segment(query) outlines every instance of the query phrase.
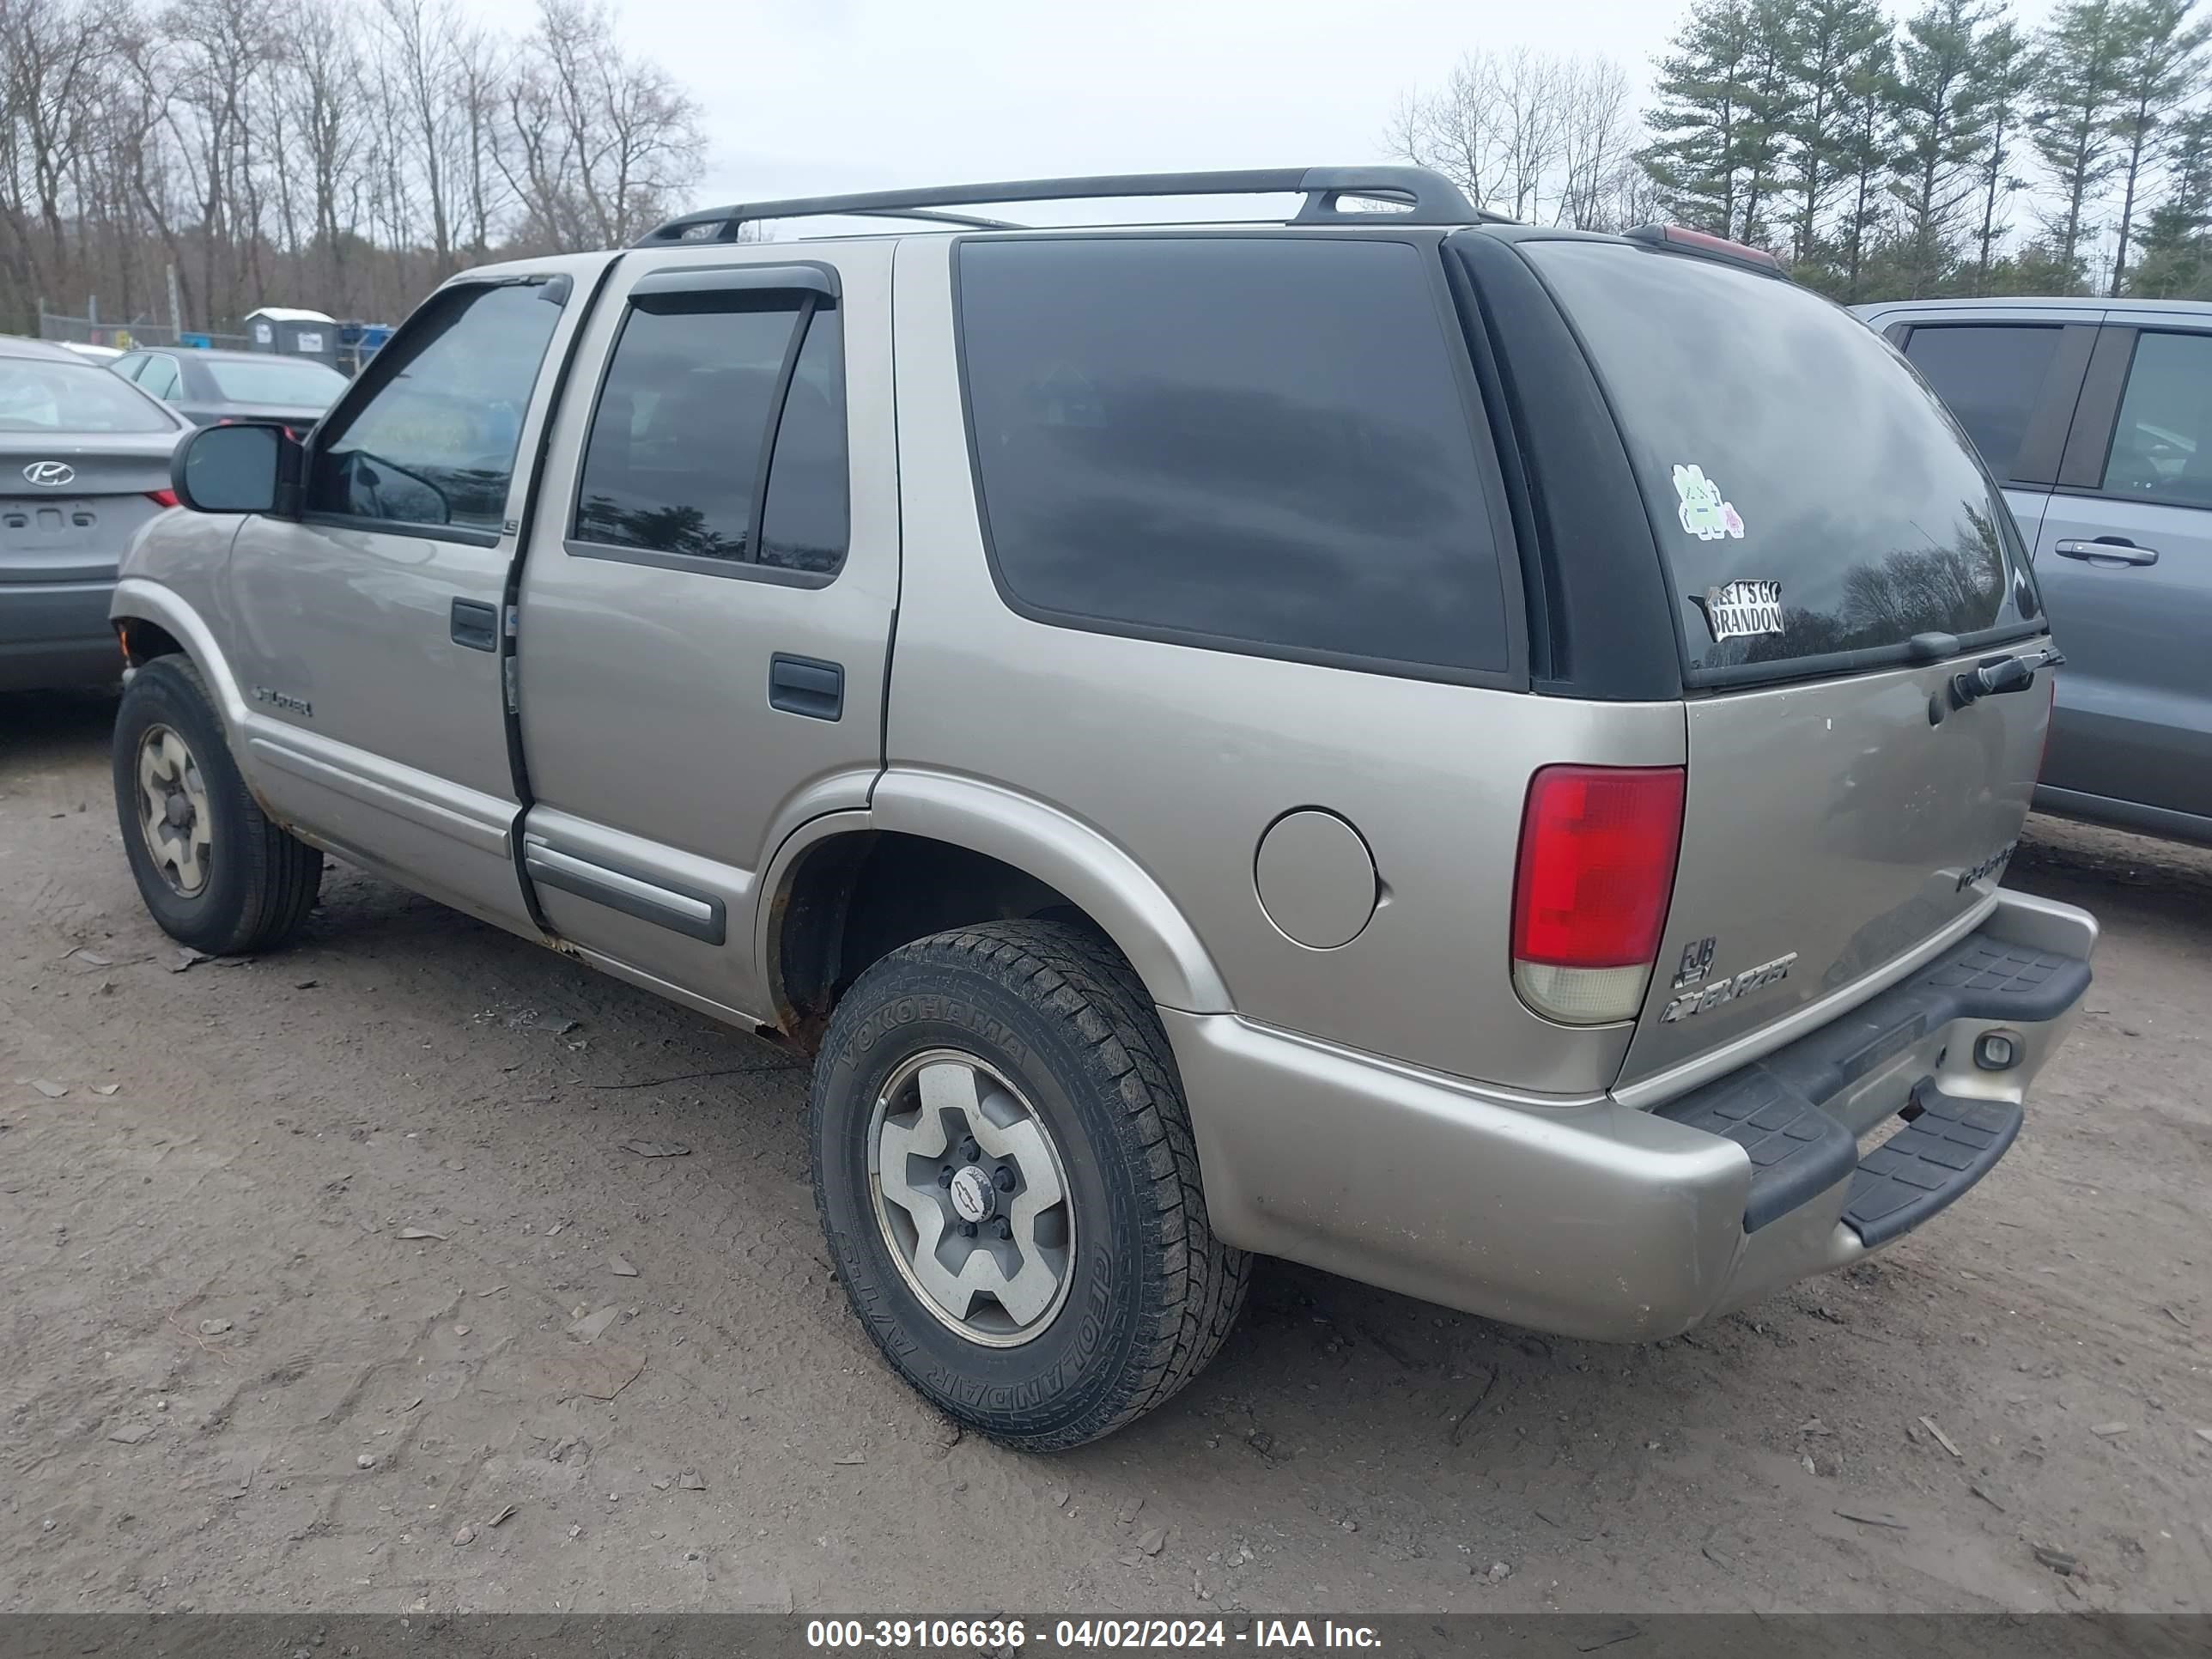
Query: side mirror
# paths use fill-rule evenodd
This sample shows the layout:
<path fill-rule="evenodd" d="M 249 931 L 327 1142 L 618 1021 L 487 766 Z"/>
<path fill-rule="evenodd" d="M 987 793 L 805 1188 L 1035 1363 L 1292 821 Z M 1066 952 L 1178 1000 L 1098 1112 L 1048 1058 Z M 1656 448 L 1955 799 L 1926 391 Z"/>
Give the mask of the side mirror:
<path fill-rule="evenodd" d="M 172 454 L 172 486 L 181 505 L 195 511 L 211 514 L 257 514 L 290 518 L 298 515 L 304 459 L 304 449 L 282 425 L 240 422 L 204 427 L 187 434 Z"/>

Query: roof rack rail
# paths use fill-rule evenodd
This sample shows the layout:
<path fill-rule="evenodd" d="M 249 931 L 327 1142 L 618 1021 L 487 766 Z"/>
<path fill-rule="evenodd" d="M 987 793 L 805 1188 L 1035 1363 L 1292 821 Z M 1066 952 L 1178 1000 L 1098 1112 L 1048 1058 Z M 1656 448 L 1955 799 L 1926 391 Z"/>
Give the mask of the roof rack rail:
<path fill-rule="evenodd" d="M 834 215 L 910 218 L 983 228 L 1022 228 L 1018 225 L 939 210 L 1004 204 L 1170 196 L 1299 194 L 1307 198 L 1290 222 L 1300 224 L 1377 222 L 1428 225 L 1508 222 L 1503 216 L 1474 208 L 1452 181 L 1430 168 L 1402 165 L 1145 173 L 1032 179 L 756 202 L 703 210 L 668 220 L 639 240 L 638 246 L 692 241 L 735 242 L 744 224 L 771 220 Z M 1381 210 L 1345 210 L 1338 204 L 1346 197 L 1396 204 Z"/>

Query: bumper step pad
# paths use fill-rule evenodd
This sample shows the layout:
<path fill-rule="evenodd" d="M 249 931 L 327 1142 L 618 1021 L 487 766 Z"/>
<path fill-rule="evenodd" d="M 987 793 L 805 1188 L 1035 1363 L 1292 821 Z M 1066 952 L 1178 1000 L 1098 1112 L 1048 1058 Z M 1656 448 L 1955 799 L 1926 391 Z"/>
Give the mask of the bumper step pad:
<path fill-rule="evenodd" d="M 1762 1066 L 1752 1066 L 1697 1093 L 1686 1101 L 1661 1109 L 1658 1114 L 1743 1146 L 1753 1167 L 1743 1223 L 1745 1231 L 1753 1232 L 1802 1205 L 1850 1176 L 1858 1161 L 1856 1145 L 1843 1124 Z"/>
<path fill-rule="evenodd" d="M 1753 1164 L 1743 1224 L 1752 1233 L 1847 1179 L 1853 1180 L 1845 1219 L 1869 1248 L 1908 1231 L 1942 1208 L 1986 1174 L 2017 1136 L 2023 1114 L 2017 1105 L 1946 1097 L 1925 1078 L 1913 1092 L 1923 1115 L 1862 1162 L 1853 1137 L 1820 1106 L 1930 1031 L 1960 1018 L 2034 1024 L 2058 1018 L 2080 1000 L 2092 980 L 2089 963 L 1976 933 L 1969 935 L 1909 979 L 1765 1058 L 1655 1109 L 1655 1115 L 1738 1142 Z"/>
<path fill-rule="evenodd" d="M 1869 1249 L 1913 1229 L 1980 1181 L 2011 1146 L 2025 1120 L 2019 1103 L 1952 1097 L 1923 1083 L 1913 1096 L 1921 1110 L 1907 1127 L 1859 1162 L 1843 1218 Z"/>

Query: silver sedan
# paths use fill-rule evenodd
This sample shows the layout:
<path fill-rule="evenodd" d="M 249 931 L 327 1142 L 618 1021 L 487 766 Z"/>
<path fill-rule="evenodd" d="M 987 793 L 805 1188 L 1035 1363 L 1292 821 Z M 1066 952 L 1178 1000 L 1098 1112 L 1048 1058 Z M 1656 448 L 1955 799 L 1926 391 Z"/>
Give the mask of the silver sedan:
<path fill-rule="evenodd" d="M 189 423 L 162 404 L 88 358 L 46 343 L 0 336 L 0 691 L 101 684 L 116 679 L 123 665 L 107 615 L 119 557 L 141 525 L 176 503 L 170 489 L 170 455 Z"/>

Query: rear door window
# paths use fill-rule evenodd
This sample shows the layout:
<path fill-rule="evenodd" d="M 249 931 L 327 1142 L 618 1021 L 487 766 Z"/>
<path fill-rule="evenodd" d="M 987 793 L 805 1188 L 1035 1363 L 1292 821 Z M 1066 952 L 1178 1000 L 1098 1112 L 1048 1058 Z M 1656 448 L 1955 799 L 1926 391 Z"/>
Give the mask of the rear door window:
<path fill-rule="evenodd" d="M 1151 236 L 968 241 L 958 254 L 964 372 L 987 536 L 1002 592 L 1024 614 L 1063 624 L 1292 658 L 1462 674 L 1506 670 L 1510 656 L 1499 546 L 1455 364 L 1465 347 L 1447 335 L 1430 258 L 1410 245 L 1376 240 Z"/>
<path fill-rule="evenodd" d="M 2057 325 L 1922 325 L 1913 326 L 1905 347 L 1906 356 L 1930 383 L 1972 441 L 1991 473 L 2002 481 L 2011 477 L 2063 335 Z"/>
<path fill-rule="evenodd" d="M 1791 283 L 1723 264 L 1614 242 L 1557 240 L 1521 245 L 1581 332 L 1622 431 L 1676 594 L 1686 677 L 1701 684 L 1850 670 L 1910 659 L 1914 635 L 1953 635 L 1968 648 L 2027 633 L 2040 610 L 2009 514 L 1964 432 L 1888 344 L 1848 313 Z"/>
<path fill-rule="evenodd" d="M 650 560 L 727 575 L 758 565 L 827 577 L 842 567 L 849 536 L 844 384 L 838 314 L 815 295 L 733 289 L 638 295 L 623 323 L 599 395 L 585 453 L 573 532 L 575 542 L 653 556 Z"/>
<path fill-rule="evenodd" d="M 2144 331 L 2138 337 L 2101 483 L 2106 494 L 2157 503 L 2201 507 L 2212 507 L 2212 334 Z"/>

